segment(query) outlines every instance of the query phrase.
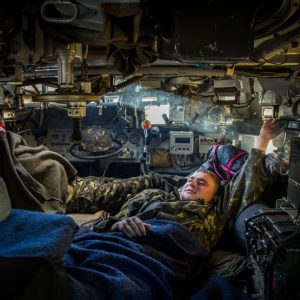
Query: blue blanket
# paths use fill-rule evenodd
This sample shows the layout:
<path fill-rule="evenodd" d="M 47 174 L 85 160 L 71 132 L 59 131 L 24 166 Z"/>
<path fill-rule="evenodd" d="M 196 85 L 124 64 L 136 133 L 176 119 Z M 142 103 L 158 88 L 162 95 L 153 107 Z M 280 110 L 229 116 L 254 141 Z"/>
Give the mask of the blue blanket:
<path fill-rule="evenodd" d="M 12 209 L 10 214 L 4 221 L 0 222 L 0 273 L 2 274 L 0 283 L 1 299 L 6 300 L 22 299 L 23 300 L 40 299 L 63 300 L 69 299 L 69 288 L 62 259 L 64 254 L 68 251 L 70 245 L 73 240 L 75 232 L 78 230 L 78 226 L 69 216 L 42 213 L 22 210 Z"/>
<path fill-rule="evenodd" d="M 193 234 L 180 224 L 173 222 L 158 220 L 151 220 L 146 222 L 152 225 L 145 237 L 126 238 L 122 233 L 86 233 L 76 238 L 65 256 L 65 262 L 74 299 L 148 299 L 183 299 L 183 295 L 186 295 L 190 285 L 193 281 L 206 260 L 207 255 Z"/>
<path fill-rule="evenodd" d="M 57 257 L 62 257 L 69 247 L 71 242 L 73 241 L 74 235 L 78 230 L 78 226 L 71 217 L 57 214 L 51 214 L 22 210 L 12 209 L 10 215 L 4 221 L 0 222 L 0 257 L 26 258 Z"/>
<path fill-rule="evenodd" d="M 145 237 L 126 238 L 122 233 L 101 233 L 89 232 L 74 237 L 77 230 L 77 226 L 72 219 L 66 216 L 18 210 L 12 210 L 11 214 L 7 219 L 0 223 L 0 272 L 6 274 L 4 282 L 0 286 L 3 293 L 7 292 L 11 295 L 16 295 L 27 286 L 26 297 L 22 294 L 22 299 L 33 299 L 37 297 L 43 299 L 47 296 L 50 300 L 59 299 L 66 299 L 66 293 L 71 291 L 71 299 L 77 300 L 94 299 L 131 299 L 153 300 L 160 299 L 190 299 L 193 293 L 195 299 L 211 299 L 213 294 L 217 300 L 246 299 L 223 278 L 208 277 L 203 268 L 207 259 L 207 255 L 193 234 L 182 225 L 174 222 L 158 220 L 146 221 L 152 225 Z M 41 267 L 36 269 L 46 271 L 42 273 L 32 271 L 35 260 L 41 258 L 46 260 L 51 259 L 51 264 L 42 262 Z M 53 258 L 63 259 L 61 265 L 66 270 L 60 269 L 60 262 Z M 67 290 L 63 276 L 67 278 L 68 286 Z"/>

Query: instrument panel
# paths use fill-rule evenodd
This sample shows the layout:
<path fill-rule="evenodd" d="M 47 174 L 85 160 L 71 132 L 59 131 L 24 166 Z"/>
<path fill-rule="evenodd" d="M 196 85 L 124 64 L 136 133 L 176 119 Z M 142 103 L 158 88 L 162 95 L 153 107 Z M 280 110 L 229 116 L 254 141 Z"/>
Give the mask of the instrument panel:
<path fill-rule="evenodd" d="M 81 159 L 72 155 L 69 149 L 76 143 L 72 137 L 72 129 L 68 128 L 51 128 L 53 129 L 48 129 L 47 136 L 43 136 L 38 138 L 38 143 L 47 146 L 51 150 L 60 154 L 71 162 L 76 162 L 93 161 L 93 158 L 89 159 L 88 158 L 89 154 L 84 151 L 80 151 L 76 150 L 80 156 L 86 156 L 87 159 Z M 128 161 L 139 162 L 139 161 L 143 154 L 143 135 L 136 130 L 131 130 L 123 133 L 116 136 L 115 138 L 122 146 L 122 150 L 114 156 L 109 157 L 104 159 L 109 162 L 118 161 Z M 100 157 L 102 153 L 98 153 L 97 153 Z M 95 156 L 95 153 L 90 156 Z M 103 153 L 105 155 L 108 153 Z M 110 130 L 112 134 L 112 130 Z"/>

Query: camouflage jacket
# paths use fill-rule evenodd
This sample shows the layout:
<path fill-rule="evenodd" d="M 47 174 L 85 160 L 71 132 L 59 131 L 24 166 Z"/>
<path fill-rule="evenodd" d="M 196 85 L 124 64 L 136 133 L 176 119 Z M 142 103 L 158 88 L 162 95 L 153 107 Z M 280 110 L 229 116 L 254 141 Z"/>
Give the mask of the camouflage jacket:
<path fill-rule="evenodd" d="M 113 201 L 119 204 L 124 203 L 116 215 L 109 216 L 104 220 L 95 223 L 93 229 L 97 231 L 104 231 L 108 230 L 111 224 L 119 220 L 135 215 L 145 221 L 152 218 L 155 218 L 180 222 L 193 232 L 208 251 L 212 250 L 219 240 L 226 224 L 230 226 L 233 224 L 235 218 L 242 209 L 259 199 L 269 180 L 266 171 L 264 162 L 265 156 L 263 152 L 253 148 L 248 158 L 238 175 L 225 186 L 221 197 L 212 204 L 205 204 L 199 201 L 183 201 L 177 188 L 167 191 L 159 189 L 150 189 L 151 183 L 150 178 L 141 178 L 135 182 L 133 187 L 136 191 L 143 190 L 134 196 L 129 196 L 126 201 L 119 201 L 119 197 L 115 197 Z M 111 186 L 118 185 L 111 189 L 117 192 L 118 186 L 121 182 L 110 183 Z M 119 189 L 118 194 L 124 196 Z M 123 183 L 128 182 L 124 179 Z M 162 185 L 162 181 L 158 184 Z"/>
<path fill-rule="evenodd" d="M 134 195 L 146 189 L 153 188 L 161 189 L 167 192 L 174 190 L 174 186 L 185 184 L 186 178 L 179 176 L 169 176 L 166 179 L 155 173 L 151 173 L 148 175 L 137 177 L 132 177 L 128 179 L 120 179 L 104 177 L 96 177 L 90 176 L 82 178 L 77 176 L 68 186 L 68 195 L 66 203 L 66 212 L 69 213 L 77 212 L 84 213 L 93 213 L 100 210 L 104 210 L 111 214 L 115 214 L 118 213 L 123 204 Z"/>

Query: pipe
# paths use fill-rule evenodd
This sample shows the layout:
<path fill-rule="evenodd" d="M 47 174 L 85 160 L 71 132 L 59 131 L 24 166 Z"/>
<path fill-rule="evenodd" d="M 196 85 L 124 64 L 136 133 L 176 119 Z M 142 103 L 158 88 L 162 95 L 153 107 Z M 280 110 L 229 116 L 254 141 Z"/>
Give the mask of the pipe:
<path fill-rule="evenodd" d="M 142 68 L 139 70 L 139 74 L 148 75 L 164 75 L 187 76 L 226 76 L 226 70 L 201 69 L 194 67 L 177 67 L 179 66 L 173 67 L 170 66 L 166 67 L 161 66 L 157 67 L 152 67 Z M 47 68 L 39 68 L 33 72 L 29 72 L 24 74 L 24 78 L 40 77 L 53 76 L 57 76 L 57 70 Z M 111 75 L 115 74 L 118 75 L 122 73 L 120 71 L 112 67 L 89 67 L 89 75 L 107 74 Z M 74 75 L 81 75 L 81 71 L 80 68 L 75 68 Z"/>

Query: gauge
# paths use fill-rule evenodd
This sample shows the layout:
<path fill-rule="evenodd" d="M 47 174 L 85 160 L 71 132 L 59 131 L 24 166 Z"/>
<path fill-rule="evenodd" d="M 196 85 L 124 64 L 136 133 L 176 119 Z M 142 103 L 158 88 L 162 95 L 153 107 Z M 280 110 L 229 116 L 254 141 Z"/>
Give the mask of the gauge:
<path fill-rule="evenodd" d="M 150 131 L 151 136 L 154 138 L 159 137 L 160 134 L 160 130 L 158 126 L 152 126 L 149 131 Z"/>
<path fill-rule="evenodd" d="M 133 144 L 137 144 L 139 143 L 141 138 L 140 137 L 138 134 L 131 134 L 129 137 L 129 142 Z"/>
<path fill-rule="evenodd" d="M 225 122 L 225 109 L 222 107 L 214 106 L 208 110 L 207 119 L 210 123 L 212 123 L 216 125 L 220 125 L 220 124 Z"/>
<path fill-rule="evenodd" d="M 128 140 L 128 138 L 126 134 L 124 133 L 120 133 L 122 134 L 118 134 L 115 138 L 115 140 L 122 144 L 122 145 L 126 143 Z"/>

